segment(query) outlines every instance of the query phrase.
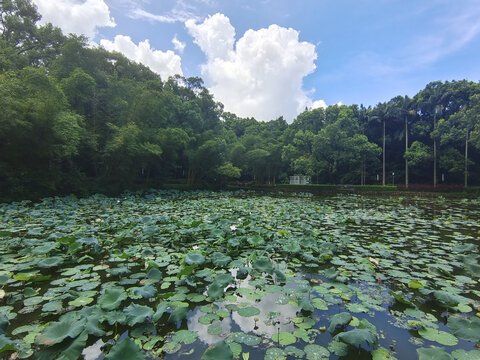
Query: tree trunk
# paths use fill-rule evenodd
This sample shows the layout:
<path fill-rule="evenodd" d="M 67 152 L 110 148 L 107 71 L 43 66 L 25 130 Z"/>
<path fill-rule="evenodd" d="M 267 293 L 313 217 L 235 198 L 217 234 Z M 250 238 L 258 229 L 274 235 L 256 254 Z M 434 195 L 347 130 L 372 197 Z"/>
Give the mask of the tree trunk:
<path fill-rule="evenodd" d="M 464 187 L 467 188 L 468 178 L 468 150 L 469 132 L 467 128 L 466 134 L 465 151 L 465 164 L 464 183 Z"/>
<path fill-rule="evenodd" d="M 436 134 L 434 135 L 433 150 L 434 165 L 433 174 L 433 187 L 436 188 L 437 182 L 437 149 Z M 436 129 L 436 110 L 435 108 L 434 123 L 434 133 Z"/>
<path fill-rule="evenodd" d="M 408 123 L 407 116 L 405 116 L 405 155 L 408 150 Z M 406 156 L 405 159 L 405 186 L 408 190 L 409 183 L 408 164 L 408 160 Z"/>
<path fill-rule="evenodd" d="M 385 119 L 383 122 L 383 162 L 382 179 L 382 185 L 385 186 L 385 151 L 385 126 L 386 128 Z"/>

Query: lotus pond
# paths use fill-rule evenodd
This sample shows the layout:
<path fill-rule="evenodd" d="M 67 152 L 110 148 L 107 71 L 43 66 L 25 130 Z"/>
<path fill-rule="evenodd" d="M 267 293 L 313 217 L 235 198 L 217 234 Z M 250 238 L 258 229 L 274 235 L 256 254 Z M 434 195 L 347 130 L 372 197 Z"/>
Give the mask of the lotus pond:
<path fill-rule="evenodd" d="M 460 200 L 347 196 L 320 198 L 305 194 L 274 196 L 245 192 L 195 192 L 154 191 L 112 198 L 97 195 L 82 200 L 73 197 L 49 198 L 37 203 L 23 202 L 0 205 L 0 358 L 5 359 L 200 359 L 416 359 L 480 359 L 480 270 L 478 250 L 480 230 L 480 199 Z"/>

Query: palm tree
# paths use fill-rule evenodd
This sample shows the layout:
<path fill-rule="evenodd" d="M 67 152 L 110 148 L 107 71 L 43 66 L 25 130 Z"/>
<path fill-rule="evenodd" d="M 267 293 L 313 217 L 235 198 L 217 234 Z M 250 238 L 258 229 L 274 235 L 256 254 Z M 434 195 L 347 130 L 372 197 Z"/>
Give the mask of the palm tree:
<path fill-rule="evenodd" d="M 369 119 L 374 121 L 381 122 L 383 126 L 382 143 L 383 143 L 382 148 L 383 159 L 382 162 L 382 184 L 384 187 L 386 179 L 385 162 L 386 146 L 385 142 L 386 136 L 386 121 L 395 118 L 395 109 L 392 103 L 380 103 L 371 111 Z"/>
<path fill-rule="evenodd" d="M 408 150 L 408 120 L 413 117 L 416 113 L 414 109 L 414 100 L 406 95 L 404 97 L 398 96 L 392 100 L 397 106 L 397 116 L 402 120 L 404 120 L 404 126 L 405 148 L 405 155 Z M 404 156 L 405 160 L 405 187 L 408 188 L 409 184 L 408 160 L 406 156 Z"/>
<path fill-rule="evenodd" d="M 433 130 L 431 134 L 433 138 L 433 158 L 434 162 L 433 173 L 433 185 L 436 189 L 437 181 L 437 120 L 442 117 L 445 106 L 451 94 L 444 86 L 444 84 L 440 81 L 434 81 L 436 82 L 429 83 L 426 88 L 422 92 L 423 98 L 420 102 L 421 111 L 425 114 L 426 113 L 433 114 Z"/>

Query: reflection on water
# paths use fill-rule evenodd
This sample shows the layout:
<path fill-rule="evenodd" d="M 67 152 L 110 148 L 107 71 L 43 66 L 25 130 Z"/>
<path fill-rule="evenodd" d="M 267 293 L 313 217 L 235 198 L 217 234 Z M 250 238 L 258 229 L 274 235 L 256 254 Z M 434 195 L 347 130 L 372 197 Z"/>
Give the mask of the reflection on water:
<path fill-rule="evenodd" d="M 220 335 L 212 335 L 208 333 L 208 325 L 199 323 L 199 318 L 205 314 L 197 307 L 192 313 L 188 320 L 188 329 L 197 332 L 201 341 L 208 345 L 215 343 L 225 338 L 225 335 L 231 332 L 240 330 L 245 333 L 252 333 L 263 336 L 270 337 L 279 331 L 294 332 L 294 324 L 291 320 L 298 315 L 299 308 L 288 304 L 283 305 L 275 303 L 281 294 L 281 292 L 275 293 L 267 293 L 258 300 L 251 300 L 245 295 L 237 295 L 237 304 L 242 303 L 248 304 L 259 309 L 261 313 L 255 316 L 245 317 L 240 315 L 235 311 L 231 312 L 231 316 L 215 322 L 212 324 L 220 324 L 222 331 Z M 249 284 L 250 276 L 245 279 L 237 282 L 237 288 L 256 289 Z M 227 303 L 215 303 L 219 306 L 219 310 L 226 310 Z M 270 313 L 278 313 L 273 320 L 267 315 Z M 293 281 L 284 287 L 286 288 L 295 286 Z M 233 324 L 240 329 L 232 330 Z M 235 276 L 234 269 L 231 274 Z"/>

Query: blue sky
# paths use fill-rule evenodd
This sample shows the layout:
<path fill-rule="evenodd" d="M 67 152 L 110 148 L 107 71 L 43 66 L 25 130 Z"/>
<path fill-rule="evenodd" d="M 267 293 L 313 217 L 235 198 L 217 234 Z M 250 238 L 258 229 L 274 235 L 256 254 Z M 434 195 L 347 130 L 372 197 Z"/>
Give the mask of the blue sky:
<path fill-rule="evenodd" d="M 296 0 L 156 0 L 34 0 L 45 19 L 61 27 L 66 32 L 84 32 L 95 42 L 109 49 L 122 52 L 133 60 L 145 63 L 165 78 L 171 72 L 181 72 L 185 76 L 201 76 L 216 98 L 224 103 L 227 110 L 243 116 L 254 116 L 260 120 L 269 120 L 283 115 L 290 121 L 305 107 L 315 107 L 334 103 L 374 105 L 398 95 L 414 95 L 431 81 L 461 79 L 480 81 L 480 0 Z M 175 37 L 177 45 L 172 42 Z"/>

